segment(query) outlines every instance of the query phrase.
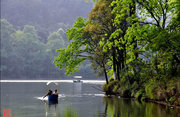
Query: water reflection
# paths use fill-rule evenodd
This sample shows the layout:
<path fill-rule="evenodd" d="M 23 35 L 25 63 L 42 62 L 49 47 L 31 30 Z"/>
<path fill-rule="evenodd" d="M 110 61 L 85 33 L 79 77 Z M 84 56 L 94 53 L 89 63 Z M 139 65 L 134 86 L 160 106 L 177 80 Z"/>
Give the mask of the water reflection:
<path fill-rule="evenodd" d="M 48 100 L 50 101 L 44 101 L 46 113 L 45 116 L 46 117 L 54 115 L 52 116 L 55 117 L 57 116 L 57 109 L 58 111 L 57 107 L 58 101 L 52 101 Z"/>
<path fill-rule="evenodd" d="M 78 115 L 76 111 L 72 109 L 68 108 L 66 108 L 64 112 L 64 116 L 61 116 L 64 117 L 78 117 Z M 58 117 L 61 117 L 60 115 L 59 113 Z"/>
<path fill-rule="evenodd" d="M 60 113 L 58 107 L 58 102 L 56 101 L 44 101 L 45 105 L 45 108 L 46 112 L 45 117 L 78 117 L 78 115 L 76 111 L 74 109 L 66 107 L 65 108 L 63 113 Z"/>
<path fill-rule="evenodd" d="M 102 87 L 98 84 L 89 84 L 84 82 L 80 84 L 70 83 L 62 83 L 56 87 L 49 87 L 52 89 L 58 89 L 59 95 L 58 104 L 54 104 L 48 103 L 48 101 L 44 102 L 42 97 L 46 91 L 45 87 L 44 83 L 1 83 L 1 107 L 0 105 L 1 110 L 4 108 L 11 108 L 13 117 L 180 117 L 180 111 L 176 109 L 163 106 L 156 104 L 143 102 L 139 102 L 134 100 L 123 99 L 117 98 L 112 98 L 102 97 L 104 96 L 101 91 L 97 90 L 92 87 Z M 3 115 L 0 112 L 0 117 Z"/>
<path fill-rule="evenodd" d="M 82 82 L 76 82 L 78 83 L 73 83 L 73 95 L 80 96 L 81 96 L 82 92 Z"/>
<path fill-rule="evenodd" d="M 117 97 L 112 98 L 104 97 L 103 100 L 105 106 L 104 113 L 98 113 L 97 117 L 180 117 L 180 115 L 178 111 L 178 109 L 173 109 L 169 107 L 164 106 L 157 104 L 142 102 L 137 101 L 128 99 L 115 98 Z"/>

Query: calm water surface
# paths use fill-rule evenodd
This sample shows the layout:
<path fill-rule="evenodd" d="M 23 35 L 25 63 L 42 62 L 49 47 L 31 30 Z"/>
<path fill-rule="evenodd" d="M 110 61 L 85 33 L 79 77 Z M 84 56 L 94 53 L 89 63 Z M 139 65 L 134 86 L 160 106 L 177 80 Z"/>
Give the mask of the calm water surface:
<path fill-rule="evenodd" d="M 1 82 L 1 111 L 7 108 L 11 109 L 11 113 L 13 117 L 72 117 L 70 116 L 79 117 L 180 117 L 180 110 L 171 108 L 157 104 L 150 103 L 140 102 L 133 100 L 117 98 L 108 98 L 103 96 L 103 92 L 100 91 L 102 83 L 96 83 L 90 82 L 82 83 L 60 82 L 58 86 L 54 86 L 54 84 L 50 84 L 49 88 L 53 90 L 57 88 L 60 94 L 59 97 L 58 104 L 54 105 L 49 105 L 47 101 L 39 100 L 46 92 L 46 83 L 42 82 L 35 83 L 29 82 L 25 83 L 19 82 L 14 83 L 6 82 Z M 0 117 L 3 117 L 2 112 Z"/>

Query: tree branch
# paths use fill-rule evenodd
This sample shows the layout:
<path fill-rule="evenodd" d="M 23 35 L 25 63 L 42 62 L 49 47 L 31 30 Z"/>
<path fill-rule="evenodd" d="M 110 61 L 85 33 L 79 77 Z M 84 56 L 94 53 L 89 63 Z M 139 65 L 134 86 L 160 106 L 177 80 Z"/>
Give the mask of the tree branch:
<path fill-rule="evenodd" d="M 145 7 L 148 12 L 149 12 L 152 17 L 152 19 L 153 17 L 157 24 L 156 25 L 156 26 L 161 27 L 160 24 L 159 20 L 157 19 L 150 8 L 148 8 L 148 6 L 143 4 L 144 2 L 148 3 L 146 2 L 148 1 L 144 1 L 140 2 L 141 1 L 137 0 L 137 3 Z M 142 2 L 143 2 L 143 3 L 142 3 Z"/>

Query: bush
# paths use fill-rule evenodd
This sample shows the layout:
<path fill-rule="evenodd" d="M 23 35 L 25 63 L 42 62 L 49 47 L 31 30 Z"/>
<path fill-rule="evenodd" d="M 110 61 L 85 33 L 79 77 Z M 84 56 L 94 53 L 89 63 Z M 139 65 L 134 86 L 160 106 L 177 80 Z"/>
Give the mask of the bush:
<path fill-rule="evenodd" d="M 111 80 L 111 81 L 110 80 L 108 84 L 105 84 L 102 86 L 104 92 L 106 92 L 108 94 L 110 93 L 110 94 L 116 93 L 117 90 L 119 86 L 119 84 L 117 80 Z M 113 91 L 113 90 L 115 90 Z M 115 91 L 115 92 L 114 92 Z"/>
<path fill-rule="evenodd" d="M 141 89 L 137 91 L 134 96 L 136 99 L 141 100 L 143 98 L 145 98 L 145 90 L 143 89 Z"/>
<path fill-rule="evenodd" d="M 120 88 L 119 85 L 116 84 L 113 89 L 112 91 L 115 93 L 118 93 L 118 89 Z"/>
<path fill-rule="evenodd" d="M 108 83 L 107 85 L 106 83 L 102 85 L 102 88 L 104 92 L 108 92 Z"/>
<path fill-rule="evenodd" d="M 157 94 L 158 86 L 157 82 L 151 81 L 150 82 L 145 84 L 145 92 L 148 98 L 153 99 L 157 99 Z"/>

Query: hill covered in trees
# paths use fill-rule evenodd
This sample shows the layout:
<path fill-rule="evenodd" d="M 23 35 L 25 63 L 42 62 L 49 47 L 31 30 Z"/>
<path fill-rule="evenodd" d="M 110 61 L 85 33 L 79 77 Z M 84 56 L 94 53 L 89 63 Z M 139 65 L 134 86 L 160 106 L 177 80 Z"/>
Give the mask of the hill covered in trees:
<path fill-rule="evenodd" d="M 67 41 L 66 34 L 66 29 L 72 27 L 73 22 L 77 19 L 75 18 L 79 16 L 87 17 L 89 13 L 93 6 L 93 2 L 88 2 L 88 3 L 83 0 L 22 0 L 1 0 L 1 79 L 47 79 L 51 78 L 55 79 L 60 78 L 60 79 L 68 77 L 64 75 L 64 70 L 60 70 L 53 64 L 54 56 L 58 56 L 56 50 L 67 46 L 69 42 Z M 93 73 L 88 62 L 81 67 L 81 69 L 77 75 L 82 75 L 86 77 L 92 75 L 91 79 L 96 76 L 91 74 Z"/>

